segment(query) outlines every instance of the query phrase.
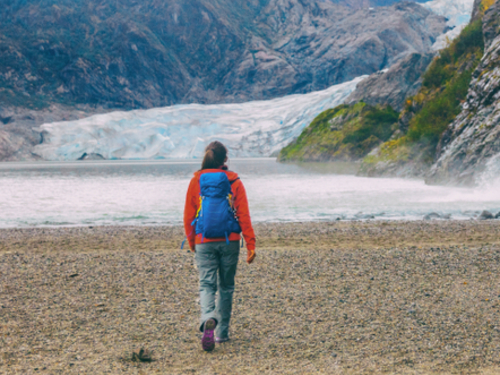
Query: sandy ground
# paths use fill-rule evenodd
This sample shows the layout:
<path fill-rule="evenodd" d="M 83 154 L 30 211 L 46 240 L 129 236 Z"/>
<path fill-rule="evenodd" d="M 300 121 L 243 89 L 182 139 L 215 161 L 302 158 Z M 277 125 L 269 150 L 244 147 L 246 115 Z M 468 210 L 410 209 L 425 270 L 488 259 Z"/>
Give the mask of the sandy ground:
<path fill-rule="evenodd" d="M 252 266 L 245 265 L 244 251 L 240 259 L 230 342 L 220 345 L 210 354 L 200 349 L 198 331 L 197 272 L 193 265 L 193 254 L 179 250 L 183 230 L 177 227 L 105 227 L 62 229 L 28 229 L 0 230 L 0 373 L 5 374 L 120 374 L 337 374 L 386 373 L 409 374 L 496 374 L 500 373 L 500 221 L 441 222 L 349 222 L 257 225 L 258 257 Z M 131 362 L 132 353 L 142 347 L 152 350 L 154 362 Z"/>

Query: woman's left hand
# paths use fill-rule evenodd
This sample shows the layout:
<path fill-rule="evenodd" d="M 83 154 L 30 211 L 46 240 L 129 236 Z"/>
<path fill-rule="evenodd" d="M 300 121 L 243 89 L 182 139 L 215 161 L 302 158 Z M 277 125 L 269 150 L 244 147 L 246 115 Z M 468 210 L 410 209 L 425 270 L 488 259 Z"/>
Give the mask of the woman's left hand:
<path fill-rule="evenodd" d="M 247 263 L 250 264 L 252 263 L 255 258 L 256 254 L 255 255 L 255 251 L 254 249 L 250 250 L 248 248 L 247 253 Z"/>

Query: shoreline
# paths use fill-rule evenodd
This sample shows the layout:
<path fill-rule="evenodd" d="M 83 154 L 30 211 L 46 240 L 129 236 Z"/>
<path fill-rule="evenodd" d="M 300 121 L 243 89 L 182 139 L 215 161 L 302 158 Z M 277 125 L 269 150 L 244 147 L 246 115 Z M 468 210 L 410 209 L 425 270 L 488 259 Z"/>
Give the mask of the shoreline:
<path fill-rule="evenodd" d="M 193 254 L 179 247 L 183 238 L 182 227 L 120 227 L 0 229 L 0 373 L 90 373 L 133 373 L 204 374 L 209 373 L 282 374 L 414 374 L 494 374 L 500 372 L 500 220 L 486 221 L 352 222 L 274 224 L 256 224 L 257 258 L 250 267 L 245 263 L 246 251 L 242 249 L 238 268 L 230 342 L 216 347 L 213 353 L 205 353 L 200 349 L 198 326 L 198 280 Z M 131 353 L 142 347 L 153 351 L 153 363 L 131 362 Z"/>
<path fill-rule="evenodd" d="M 451 214 L 441 214 L 434 212 L 419 215 L 418 218 L 404 219 L 400 217 L 392 218 L 385 216 L 375 216 L 375 214 L 363 214 L 355 215 L 351 218 L 338 216 L 334 218 L 328 219 L 300 221 L 257 221 L 253 222 L 253 226 L 271 226 L 294 225 L 302 225 L 304 224 L 317 225 L 337 223 L 368 224 L 381 224 L 386 225 L 390 223 L 436 223 L 443 222 L 454 223 L 492 221 L 496 221 L 500 222 L 500 210 L 497 214 L 497 209 L 490 210 L 476 210 L 471 213 L 472 216 L 466 216 L 458 217 Z M 182 223 L 177 222 L 175 223 L 144 223 L 140 224 L 106 223 L 81 223 L 73 224 L 69 223 L 57 224 L 41 224 L 17 226 L 0 226 L 0 231 L 25 230 L 56 230 L 60 229 L 64 230 L 92 228 L 114 228 L 119 230 L 129 228 L 141 228 L 145 229 L 152 228 L 182 228 Z M 489 219 L 479 219 L 483 211 L 493 214 L 493 218 Z"/>
<path fill-rule="evenodd" d="M 463 244 L 484 245 L 500 244 L 500 219 L 487 220 L 417 220 L 413 221 L 393 220 L 374 220 L 271 223 L 254 223 L 254 227 L 257 239 L 257 248 L 307 249 L 313 246 L 320 249 L 333 247 L 352 248 L 367 246 L 375 248 L 383 246 L 431 246 L 441 244 L 456 245 Z M 0 252 L 16 250 L 21 251 L 47 251 L 50 246 L 50 251 L 84 250 L 88 249 L 101 250 L 144 250 L 151 249 L 178 250 L 185 237 L 182 225 L 127 226 L 113 225 L 98 226 L 59 227 L 0 228 Z"/>

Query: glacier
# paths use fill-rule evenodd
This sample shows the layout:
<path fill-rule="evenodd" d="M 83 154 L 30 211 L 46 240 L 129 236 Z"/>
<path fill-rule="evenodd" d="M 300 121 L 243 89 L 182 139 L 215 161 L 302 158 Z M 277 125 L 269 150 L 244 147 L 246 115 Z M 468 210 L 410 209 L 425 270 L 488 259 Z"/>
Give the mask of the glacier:
<path fill-rule="evenodd" d="M 98 154 L 107 159 L 134 160 L 157 159 L 183 159 L 198 158 L 202 156 L 206 145 L 213 140 L 219 140 L 228 147 L 231 157 L 262 157 L 274 155 L 295 138 L 299 136 L 303 129 L 322 111 L 340 105 L 345 99 L 366 76 L 361 76 L 351 81 L 331 87 L 325 90 L 304 94 L 291 95 L 276 99 L 233 104 L 202 105 L 198 104 L 179 105 L 145 110 L 119 111 L 92 116 L 81 120 L 49 123 L 40 126 L 43 136 L 43 142 L 35 147 L 34 153 L 49 161 L 69 161 L 76 160 L 84 154 Z"/>
<path fill-rule="evenodd" d="M 462 30 L 469 22 L 471 18 L 473 8 L 474 0 L 434 0 L 421 4 L 421 5 L 437 14 L 445 17 L 448 19 L 447 26 L 451 28 L 448 32 L 438 37 L 432 48 L 435 52 L 446 47 L 448 42 L 456 38 Z"/>
<path fill-rule="evenodd" d="M 80 159 L 83 155 L 100 154 L 104 159 L 137 160 L 160 159 L 188 159 L 202 157 L 205 145 L 214 140 L 219 140 L 226 144 L 232 157 L 263 157 L 276 155 L 280 150 L 298 136 L 307 125 L 323 110 L 342 104 L 347 97 L 366 76 L 361 76 L 349 82 L 333 86 L 325 90 L 304 94 L 291 95 L 276 99 L 235 104 L 202 105 L 198 104 L 180 105 L 145 110 L 119 111 L 92 116 L 81 120 L 49 123 L 40 126 L 44 141 L 34 148 L 34 153 L 48 161 L 70 161 Z M 433 0 L 422 5 L 434 12 L 447 18 L 450 31 L 438 38 L 433 47 L 435 51 L 446 46 L 447 41 L 457 36 L 470 19 L 474 0 Z"/>

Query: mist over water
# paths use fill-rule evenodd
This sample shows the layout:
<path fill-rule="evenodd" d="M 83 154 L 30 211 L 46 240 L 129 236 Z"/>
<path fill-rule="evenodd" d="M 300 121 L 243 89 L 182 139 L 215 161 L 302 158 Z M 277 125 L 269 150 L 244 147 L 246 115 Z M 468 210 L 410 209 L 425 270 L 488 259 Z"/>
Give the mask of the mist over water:
<path fill-rule="evenodd" d="M 121 161 L 62 163 L 5 163 L 0 165 L 0 227 L 108 225 L 168 225 L 181 223 L 186 191 L 193 172 L 200 168 L 200 160 L 190 161 L 125 162 Z M 471 219 L 485 209 L 495 214 L 500 211 L 500 174 L 495 174 L 485 179 L 482 186 L 475 188 L 465 188 L 430 186 L 419 180 L 356 177 L 350 173 L 355 169 L 352 165 L 340 164 L 285 165 L 277 163 L 274 159 L 242 159 L 230 161 L 230 168 L 239 174 L 247 190 L 253 222 L 286 222 L 336 220 L 363 220 L 367 219 L 384 220 L 421 220 L 427 213 L 451 214 L 451 219 Z M 488 173 L 495 173 L 492 166 Z"/>

